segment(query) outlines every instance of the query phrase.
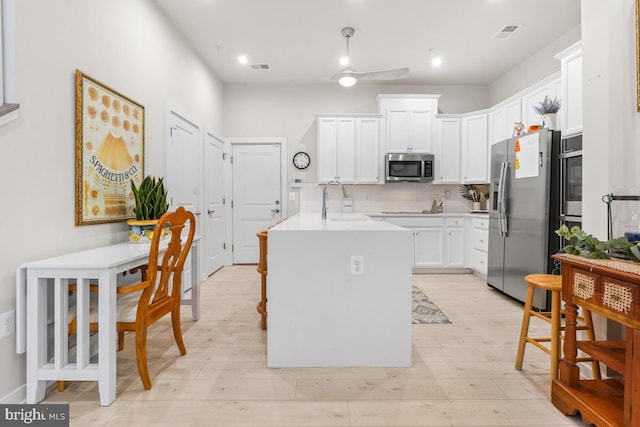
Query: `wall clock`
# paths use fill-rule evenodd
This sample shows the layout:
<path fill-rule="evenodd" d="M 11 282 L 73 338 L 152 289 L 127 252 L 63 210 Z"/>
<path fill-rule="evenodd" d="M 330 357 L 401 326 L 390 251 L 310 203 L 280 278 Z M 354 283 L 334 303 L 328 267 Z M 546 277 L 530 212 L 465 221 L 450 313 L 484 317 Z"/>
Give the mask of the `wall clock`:
<path fill-rule="evenodd" d="M 293 157 L 293 163 L 295 167 L 302 170 L 302 169 L 306 169 L 310 164 L 310 159 L 309 155 L 305 152 L 297 152 Z"/>

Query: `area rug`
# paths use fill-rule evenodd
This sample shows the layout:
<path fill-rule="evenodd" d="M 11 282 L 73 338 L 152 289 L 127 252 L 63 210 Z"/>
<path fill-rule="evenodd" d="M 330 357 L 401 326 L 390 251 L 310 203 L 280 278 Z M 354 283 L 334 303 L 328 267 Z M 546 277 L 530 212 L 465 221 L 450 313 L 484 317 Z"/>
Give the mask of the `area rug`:
<path fill-rule="evenodd" d="M 412 286 L 412 324 L 449 324 L 451 322 L 443 312 L 432 302 L 429 299 L 420 289 L 415 286 Z"/>

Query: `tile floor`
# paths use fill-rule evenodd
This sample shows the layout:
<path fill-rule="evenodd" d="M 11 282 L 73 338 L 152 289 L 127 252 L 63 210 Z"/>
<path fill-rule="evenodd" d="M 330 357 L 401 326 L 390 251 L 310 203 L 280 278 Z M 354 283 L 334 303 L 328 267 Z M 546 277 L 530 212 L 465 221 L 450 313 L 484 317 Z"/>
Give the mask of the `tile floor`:
<path fill-rule="evenodd" d="M 201 320 L 193 322 L 189 310 L 183 310 L 183 332 L 188 355 L 180 356 L 174 343 L 168 319 L 161 320 L 150 330 L 148 348 L 153 389 L 145 392 L 139 379 L 132 336 L 126 338 L 125 350 L 118 354 L 117 400 L 110 407 L 100 407 L 96 383 L 72 383 L 62 394 L 53 387 L 47 391 L 45 402 L 70 402 L 71 426 L 223 426 L 271 427 L 386 426 L 553 426 L 584 425 L 578 417 L 566 417 L 556 410 L 549 398 L 548 355 L 531 346 L 527 348 L 523 371 L 514 370 L 514 363 L 523 307 L 486 286 L 485 281 L 472 275 L 414 275 L 414 282 L 453 322 L 445 325 L 413 325 L 413 366 L 409 368 L 334 368 L 266 369 L 266 332 L 258 329 L 259 316 L 255 308 L 259 293 L 259 277 L 254 266 L 224 267 L 201 286 L 202 302 Z M 547 325 L 534 318 L 531 330 L 547 331 Z"/>

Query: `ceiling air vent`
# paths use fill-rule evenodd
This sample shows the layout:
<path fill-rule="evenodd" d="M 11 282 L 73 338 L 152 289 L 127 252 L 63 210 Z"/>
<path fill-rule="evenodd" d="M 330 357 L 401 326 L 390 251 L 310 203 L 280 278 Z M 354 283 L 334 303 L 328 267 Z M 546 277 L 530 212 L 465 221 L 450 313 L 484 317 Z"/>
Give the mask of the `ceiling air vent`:
<path fill-rule="evenodd" d="M 269 64 L 251 64 L 251 69 L 254 70 L 270 70 L 271 68 Z"/>
<path fill-rule="evenodd" d="M 505 39 L 511 36 L 520 26 L 518 25 L 507 25 L 492 37 L 492 39 Z"/>

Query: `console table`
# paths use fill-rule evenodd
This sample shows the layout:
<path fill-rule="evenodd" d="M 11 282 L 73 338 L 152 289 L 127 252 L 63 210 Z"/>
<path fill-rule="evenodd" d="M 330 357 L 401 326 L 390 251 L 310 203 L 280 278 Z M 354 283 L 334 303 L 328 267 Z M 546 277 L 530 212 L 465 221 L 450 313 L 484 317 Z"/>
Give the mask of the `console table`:
<path fill-rule="evenodd" d="M 17 353 L 26 352 L 26 404 L 36 404 L 44 398 L 47 381 L 98 381 L 101 406 L 109 406 L 116 398 L 116 356 L 117 344 L 116 321 L 116 291 L 118 274 L 148 263 L 150 244 L 122 243 L 26 263 L 17 270 L 17 332 Z M 89 323 L 90 319 L 90 280 L 99 282 L 98 301 L 98 363 L 90 363 Z M 76 363 L 69 363 L 68 339 L 68 283 L 77 283 L 76 312 L 77 324 Z M 198 320 L 199 312 L 198 255 L 194 243 L 191 254 L 191 298 L 181 302 L 192 306 L 193 319 Z M 49 361 L 47 345 L 49 338 L 47 328 L 49 313 L 47 307 L 50 290 L 53 290 L 53 360 Z"/>
<path fill-rule="evenodd" d="M 569 254 L 557 254 L 552 257 L 562 263 L 562 298 L 566 304 L 566 324 L 564 344 L 564 356 L 560 363 L 559 378 L 552 383 L 552 403 L 565 415 L 572 415 L 579 411 L 584 422 L 602 426 L 640 426 L 640 353 L 633 350 L 640 349 L 640 264 L 622 260 L 594 260 Z M 576 318 L 578 305 L 625 326 L 625 339 L 621 341 L 577 341 L 576 336 Z M 583 351 L 621 375 L 599 380 L 581 379 L 576 360 L 578 350 Z"/>

